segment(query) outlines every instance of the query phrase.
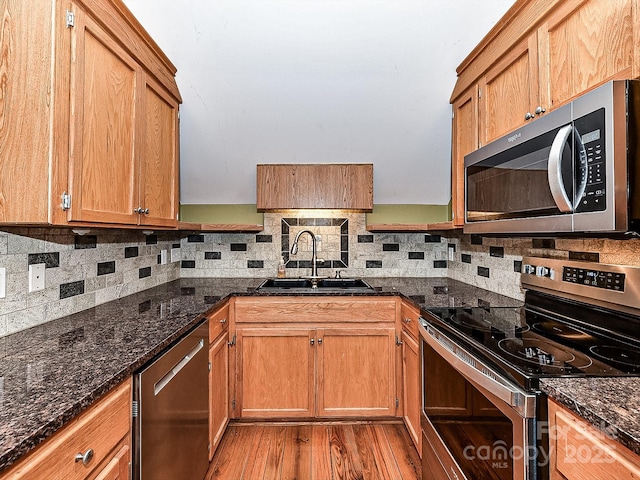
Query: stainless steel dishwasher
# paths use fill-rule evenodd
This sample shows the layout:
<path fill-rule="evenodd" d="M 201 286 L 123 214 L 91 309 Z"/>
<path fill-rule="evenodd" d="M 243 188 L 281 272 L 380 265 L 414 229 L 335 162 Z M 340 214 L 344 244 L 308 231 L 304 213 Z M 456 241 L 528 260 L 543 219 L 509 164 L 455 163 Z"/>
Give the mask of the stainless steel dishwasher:
<path fill-rule="evenodd" d="M 133 477 L 137 480 L 203 480 L 208 467 L 208 319 L 192 330 L 189 334 L 134 376 L 134 416 L 133 420 L 134 450 Z"/>

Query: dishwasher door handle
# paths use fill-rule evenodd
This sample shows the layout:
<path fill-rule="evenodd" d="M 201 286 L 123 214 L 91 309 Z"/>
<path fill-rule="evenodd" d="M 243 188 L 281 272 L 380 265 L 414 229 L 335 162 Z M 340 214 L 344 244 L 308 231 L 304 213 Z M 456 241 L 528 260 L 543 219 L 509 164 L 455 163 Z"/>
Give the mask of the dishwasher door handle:
<path fill-rule="evenodd" d="M 204 341 L 202 338 L 185 357 L 180 360 L 173 368 L 162 377 L 159 381 L 154 384 L 154 395 L 158 395 L 162 389 L 170 383 L 170 382 L 192 359 L 204 346 Z"/>

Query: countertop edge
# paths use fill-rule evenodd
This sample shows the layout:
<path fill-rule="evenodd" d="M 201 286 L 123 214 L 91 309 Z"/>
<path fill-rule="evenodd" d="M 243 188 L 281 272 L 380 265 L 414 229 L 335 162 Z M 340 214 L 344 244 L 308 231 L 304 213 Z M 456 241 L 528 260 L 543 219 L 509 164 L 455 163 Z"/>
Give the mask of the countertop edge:
<path fill-rule="evenodd" d="M 560 386 L 551 384 L 555 379 L 545 379 L 541 381 L 541 389 L 548 397 L 569 410 L 598 430 L 603 432 L 610 438 L 616 441 L 634 453 L 640 456 L 640 438 L 636 438 L 630 433 L 625 430 L 620 429 L 618 425 L 613 421 L 607 418 L 576 398 Z M 559 379 L 570 384 L 572 380 L 576 381 L 585 379 Z M 634 380 L 638 377 L 626 377 Z M 597 381 L 599 378 L 593 378 L 592 381 Z M 619 381 L 624 379 L 618 378 Z M 607 377 L 600 377 L 604 379 Z"/>

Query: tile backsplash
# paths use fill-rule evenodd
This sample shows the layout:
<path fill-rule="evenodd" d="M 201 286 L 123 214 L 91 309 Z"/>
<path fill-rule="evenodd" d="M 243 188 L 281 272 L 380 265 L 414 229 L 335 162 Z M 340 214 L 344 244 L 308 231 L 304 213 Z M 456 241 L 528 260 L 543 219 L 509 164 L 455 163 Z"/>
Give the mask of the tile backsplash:
<path fill-rule="evenodd" d="M 265 213 L 264 218 L 264 230 L 259 234 L 231 234 L 205 233 L 188 236 L 182 240 L 182 277 L 275 277 L 282 256 L 286 263 L 286 276 L 293 277 L 311 274 L 311 237 L 305 234 L 300 237 L 298 254 L 294 256 L 289 253 L 296 234 L 303 229 L 311 230 L 319 238 L 317 256 L 324 261 L 318 263 L 318 271 L 320 275 L 334 276 L 339 269 L 345 277 L 425 277 L 446 276 L 447 243 L 443 237 L 420 234 L 379 234 L 366 231 L 365 214 L 340 213 L 320 215 L 316 212 L 303 215 Z"/>
<path fill-rule="evenodd" d="M 416 233 L 374 233 L 366 231 L 366 214 L 338 212 L 290 213 L 264 214 L 264 230 L 259 233 L 200 233 L 160 232 L 147 236 L 137 230 L 95 230 L 81 237 L 66 229 L 8 229 L 0 232 L 0 267 L 6 270 L 6 298 L 0 298 L 0 337 L 64 316 L 182 277 L 275 277 L 281 256 L 286 261 L 286 276 L 293 277 L 311 274 L 311 242 L 309 234 L 300 236 L 298 255 L 289 254 L 296 233 L 304 229 L 312 230 L 319 238 L 319 274 L 333 276 L 338 269 L 349 277 L 449 277 L 517 299 L 524 297 L 519 285 L 523 256 L 547 256 L 587 261 L 640 266 L 640 239 L 621 240 L 598 238 L 503 238 L 449 233 L 445 236 Z M 30 265 L 45 264 L 45 290 L 28 293 L 28 271 Z M 161 265 L 161 253 L 164 249 L 168 263 Z"/>
<path fill-rule="evenodd" d="M 0 232 L 0 267 L 6 270 L 6 297 L 0 299 L 0 337 L 128 295 L 180 277 L 179 262 L 170 263 L 170 254 L 166 265 L 160 263 L 161 250 L 171 251 L 172 246 L 180 247 L 180 236 L 176 233 L 161 233 L 145 236 L 142 232 L 133 230 L 95 230 L 81 237 L 66 229 L 29 228 Z M 45 264 L 45 284 L 43 290 L 29 292 L 29 265 Z"/>

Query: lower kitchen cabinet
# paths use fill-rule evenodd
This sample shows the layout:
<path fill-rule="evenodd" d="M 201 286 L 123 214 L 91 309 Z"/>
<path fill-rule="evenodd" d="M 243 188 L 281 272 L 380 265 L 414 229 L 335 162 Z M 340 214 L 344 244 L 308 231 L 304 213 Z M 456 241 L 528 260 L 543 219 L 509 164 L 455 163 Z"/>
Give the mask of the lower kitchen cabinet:
<path fill-rule="evenodd" d="M 403 331 L 402 336 L 403 383 L 404 415 L 404 423 L 414 444 L 419 452 L 421 452 L 420 417 L 421 402 L 419 360 L 419 345 L 416 339 L 409 335 L 407 332 Z"/>
<path fill-rule="evenodd" d="M 378 297 L 370 300 L 351 297 L 347 299 L 308 297 L 249 299 L 235 298 L 235 333 L 237 338 L 235 396 L 237 416 L 241 418 L 298 418 L 391 417 L 397 414 L 395 323 L 396 299 L 392 298 L 382 300 Z"/>
<path fill-rule="evenodd" d="M 115 480 L 126 480 L 129 474 L 131 430 L 131 381 L 127 380 L 111 391 L 87 410 L 0 476 L 0 480 L 82 480 L 86 479 Z"/>
<path fill-rule="evenodd" d="M 401 305 L 402 341 L 402 382 L 403 416 L 405 425 L 414 444 L 421 456 L 422 448 L 422 442 L 420 422 L 421 402 L 421 381 L 418 324 L 421 312 L 404 302 Z"/>
<path fill-rule="evenodd" d="M 282 327 L 280 328 L 241 328 L 237 330 L 237 347 L 238 357 L 237 364 L 238 380 L 236 392 L 240 418 L 276 418 L 311 417 L 315 415 L 314 402 L 315 388 L 314 383 L 315 331 L 310 329 Z"/>
<path fill-rule="evenodd" d="M 286 327 L 282 328 L 242 328 L 237 330 L 237 344 L 239 356 L 237 392 L 241 418 L 349 417 L 358 416 L 368 417 L 394 416 L 396 411 L 394 329 L 367 327 L 318 329 Z"/>
<path fill-rule="evenodd" d="M 367 417 L 394 416 L 396 412 L 395 357 L 395 327 L 359 327 L 357 328 L 341 328 L 321 329 L 316 332 L 316 385 L 317 415 L 321 417 L 341 417 L 362 416 Z"/>
<path fill-rule="evenodd" d="M 213 457 L 214 453 L 222 438 L 229 420 L 229 345 L 228 338 L 229 316 L 229 305 L 227 304 L 208 315 L 209 321 L 209 338 L 210 342 L 209 355 L 209 462 Z"/>
<path fill-rule="evenodd" d="M 619 480 L 634 480 L 640 478 L 640 457 L 609 436 L 607 432 L 596 428 L 564 407 L 550 399 L 548 403 L 550 458 L 550 480 L 600 480 L 604 479 Z"/>

